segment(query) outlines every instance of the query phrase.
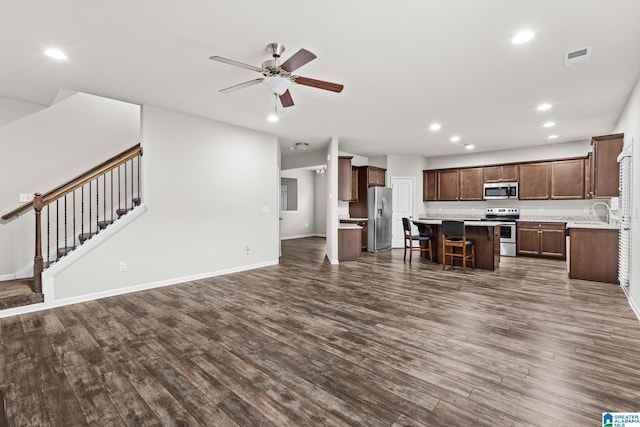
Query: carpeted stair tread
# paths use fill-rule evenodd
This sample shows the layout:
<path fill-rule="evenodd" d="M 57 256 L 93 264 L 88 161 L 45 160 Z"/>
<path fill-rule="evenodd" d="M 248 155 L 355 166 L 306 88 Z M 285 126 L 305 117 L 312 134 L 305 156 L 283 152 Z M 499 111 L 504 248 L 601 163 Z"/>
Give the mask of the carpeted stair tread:
<path fill-rule="evenodd" d="M 33 278 L 28 278 L 26 279 L 19 279 L 0 282 L 0 310 L 38 303 L 43 302 L 43 294 L 34 293 L 32 289 L 34 280 Z"/>

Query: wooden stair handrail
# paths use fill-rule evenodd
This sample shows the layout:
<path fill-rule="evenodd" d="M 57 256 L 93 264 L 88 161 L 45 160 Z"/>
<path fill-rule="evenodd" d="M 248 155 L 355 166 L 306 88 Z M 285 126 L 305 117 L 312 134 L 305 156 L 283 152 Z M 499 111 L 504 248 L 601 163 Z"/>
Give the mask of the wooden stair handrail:
<path fill-rule="evenodd" d="M 142 154 L 142 149 L 139 143 L 114 156 L 68 181 L 41 195 L 43 203 L 45 206 L 84 185 L 99 176 L 113 169 Z M 6 221 L 15 217 L 29 210 L 34 207 L 33 200 L 21 206 L 2 216 L 2 220 Z"/>

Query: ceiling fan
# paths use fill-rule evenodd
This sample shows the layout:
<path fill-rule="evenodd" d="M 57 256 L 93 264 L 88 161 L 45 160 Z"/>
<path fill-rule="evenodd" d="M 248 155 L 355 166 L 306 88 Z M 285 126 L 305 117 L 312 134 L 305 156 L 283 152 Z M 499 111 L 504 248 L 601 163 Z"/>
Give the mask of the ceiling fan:
<path fill-rule="evenodd" d="M 208 59 L 251 70 L 261 73 L 263 77 L 252 80 L 242 83 L 220 90 L 221 93 L 231 93 L 241 89 L 261 83 L 265 85 L 269 91 L 279 97 L 283 107 L 289 107 L 294 105 L 289 89 L 292 83 L 304 85 L 339 93 L 343 90 L 343 85 L 320 80 L 313 79 L 292 74 L 292 72 L 316 58 L 314 54 L 305 49 L 301 49 L 288 59 L 282 63 L 280 58 L 285 49 L 284 45 L 277 43 L 271 43 L 266 46 L 266 50 L 272 55 L 273 59 L 264 61 L 261 68 L 219 56 L 212 56 Z"/>

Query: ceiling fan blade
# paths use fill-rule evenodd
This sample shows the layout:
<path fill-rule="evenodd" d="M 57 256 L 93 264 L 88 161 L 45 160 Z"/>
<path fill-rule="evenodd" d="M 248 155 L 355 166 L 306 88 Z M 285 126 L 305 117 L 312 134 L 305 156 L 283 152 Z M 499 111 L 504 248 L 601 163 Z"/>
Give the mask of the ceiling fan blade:
<path fill-rule="evenodd" d="M 294 105 L 294 103 L 289 90 L 286 90 L 281 96 L 280 94 L 280 99 L 283 107 L 289 107 Z"/>
<path fill-rule="evenodd" d="M 254 66 L 233 60 L 226 58 L 218 56 L 212 56 L 208 59 L 228 64 L 255 71 L 262 73 L 263 71 L 262 69 Z"/>
<path fill-rule="evenodd" d="M 316 58 L 316 55 L 305 49 L 301 49 L 283 63 L 280 68 L 288 72 L 292 72 Z"/>
<path fill-rule="evenodd" d="M 344 86 L 340 84 L 333 83 L 309 78 L 298 76 L 296 76 L 294 82 L 298 84 L 309 86 L 330 91 L 339 93 L 343 90 Z"/>
<path fill-rule="evenodd" d="M 231 93 L 241 89 L 261 83 L 263 80 L 263 78 L 260 78 L 252 80 L 242 83 L 220 90 L 219 92 L 224 93 Z"/>

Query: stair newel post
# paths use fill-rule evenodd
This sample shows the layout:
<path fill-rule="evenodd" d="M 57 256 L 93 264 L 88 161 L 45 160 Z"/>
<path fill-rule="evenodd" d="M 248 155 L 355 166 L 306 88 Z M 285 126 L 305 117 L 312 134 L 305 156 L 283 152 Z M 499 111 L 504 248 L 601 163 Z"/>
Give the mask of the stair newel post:
<path fill-rule="evenodd" d="M 38 293 L 42 293 L 42 282 L 43 260 L 42 253 L 41 216 L 41 212 L 44 206 L 42 195 L 39 193 L 34 193 L 33 206 L 35 213 L 35 246 L 34 269 L 34 292 Z"/>

